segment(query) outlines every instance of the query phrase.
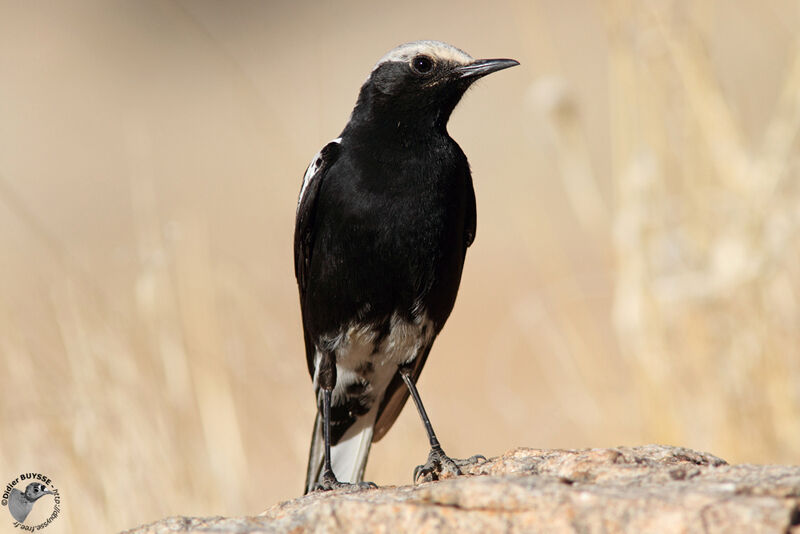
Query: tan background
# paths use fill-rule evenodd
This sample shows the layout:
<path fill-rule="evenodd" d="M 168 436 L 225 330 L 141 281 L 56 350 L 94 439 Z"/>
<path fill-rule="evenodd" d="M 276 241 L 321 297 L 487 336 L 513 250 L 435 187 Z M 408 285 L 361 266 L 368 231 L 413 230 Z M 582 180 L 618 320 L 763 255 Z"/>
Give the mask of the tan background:
<path fill-rule="evenodd" d="M 107 532 L 172 515 L 252 514 L 301 491 L 315 405 L 303 355 L 291 248 L 295 203 L 305 165 L 318 148 L 341 131 L 370 66 L 395 44 L 421 38 L 444 39 L 478 57 L 514 57 L 523 66 L 491 76 L 468 94 L 451 121 L 451 132 L 471 159 L 479 207 L 478 240 L 470 250 L 457 306 L 422 375 L 421 391 L 441 440 L 451 455 L 497 454 L 517 445 L 578 448 L 657 442 L 707 449 L 731 461 L 797 463 L 800 458 L 800 198 L 797 133 L 800 122 L 800 11 L 790 1 L 670 1 L 346 2 L 143 1 L 90 3 L 1 1 L 0 16 L 0 483 L 30 470 L 49 474 L 63 495 L 63 513 L 47 532 Z M 415 412 L 407 409 L 384 441 L 375 446 L 366 475 L 380 484 L 407 483 L 428 448 Z"/>

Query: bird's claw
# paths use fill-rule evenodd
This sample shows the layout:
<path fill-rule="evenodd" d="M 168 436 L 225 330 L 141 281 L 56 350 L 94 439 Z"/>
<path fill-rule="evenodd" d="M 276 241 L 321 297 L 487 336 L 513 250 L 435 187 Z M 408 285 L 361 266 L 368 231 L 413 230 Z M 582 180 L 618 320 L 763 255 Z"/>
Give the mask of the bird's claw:
<path fill-rule="evenodd" d="M 431 448 L 427 462 L 423 465 L 417 466 L 414 470 L 413 478 L 415 484 L 439 480 L 443 474 L 450 475 L 444 478 L 446 478 L 462 475 L 461 468 L 486 460 L 484 456 L 478 454 L 466 459 L 456 459 L 448 457 L 440 447 Z"/>

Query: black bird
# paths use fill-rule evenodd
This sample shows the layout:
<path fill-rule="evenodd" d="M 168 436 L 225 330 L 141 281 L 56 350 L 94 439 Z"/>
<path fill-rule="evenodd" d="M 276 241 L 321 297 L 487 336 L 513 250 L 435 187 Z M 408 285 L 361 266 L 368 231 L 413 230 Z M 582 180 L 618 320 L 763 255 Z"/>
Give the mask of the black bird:
<path fill-rule="evenodd" d="M 433 343 L 452 310 L 457 295 L 466 251 L 476 236 L 476 205 L 470 170 L 465 155 L 446 130 L 449 116 L 469 86 L 484 75 L 519 64 L 511 59 L 475 59 L 455 47 L 436 41 L 418 41 L 396 47 L 379 60 L 362 86 L 350 119 L 340 136 L 325 146 L 314 158 L 306 171 L 298 201 L 294 241 L 295 269 L 299 290 L 307 361 L 317 398 L 318 412 L 312 438 L 305 492 L 363 483 L 363 474 L 371 444 L 385 436 L 411 393 L 430 439 L 431 450 L 427 463 L 415 469 L 414 478 L 434 479 L 444 470 L 460 475 L 458 463 L 445 455 L 431 427 L 415 385 Z"/>

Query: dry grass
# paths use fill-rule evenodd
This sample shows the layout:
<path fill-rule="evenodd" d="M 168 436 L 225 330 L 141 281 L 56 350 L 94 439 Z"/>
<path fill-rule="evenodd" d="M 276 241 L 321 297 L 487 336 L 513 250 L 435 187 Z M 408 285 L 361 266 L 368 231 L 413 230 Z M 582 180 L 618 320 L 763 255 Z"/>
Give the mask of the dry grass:
<path fill-rule="evenodd" d="M 423 374 L 421 391 L 445 448 L 454 455 L 497 454 L 513 446 L 580 447 L 660 442 L 706 449 L 733 461 L 797 463 L 800 435 L 800 305 L 800 198 L 797 133 L 800 123 L 800 38 L 797 8 L 791 2 L 546 1 L 453 7 L 429 4 L 392 9 L 362 2 L 329 5 L 250 2 L 146 2 L 42 5 L 0 1 L 0 247 L 0 480 L 33 470 L 49 474 L 62 492 L 64 512 L 48 532 L 114 531 L 168 515 L 251 514 L 300 492 L 314 405 L 303 356 L 291 254 L 291 231 L 300 176 L 309 157 L 341 128 L 369 65 L 393 44 L 416 38 L 444 38 L 476 55 L 516 57 L 524 66 L 498 75 L 467 95 L 450 128 L 473 163 L 480 215 L 477 242 L 470 252 L 458 305 Z M 426 454 L 423 430 L 410 409 L 373 452 L 367 476 L 380 483 L 405 483 Z"/>

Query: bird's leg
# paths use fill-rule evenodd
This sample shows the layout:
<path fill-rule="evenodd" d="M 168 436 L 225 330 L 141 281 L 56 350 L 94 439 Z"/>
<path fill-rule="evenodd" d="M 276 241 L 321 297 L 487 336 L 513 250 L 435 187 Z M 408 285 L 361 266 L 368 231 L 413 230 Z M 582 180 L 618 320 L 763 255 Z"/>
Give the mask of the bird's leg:
<path fill-rule="evenodd" d="M 320 489 L 331 489 L 336 486 L 338 482 L 332 469 L 330 457 L 331 457 L 330 444 L 330 415 L 332 388 L 323 388 L 323 424 L 324 446 L 324 462 L 322 480 L 320 485 Z"/>
<path fill-rule="evenodd" d="M 467 459 L 453 459 L 445 454 L 436 436 L 423 405 L 412 376 L 411 367 L 405 366 L 399 369 L 400 374 L 408 388 L 427 432 L 431 448 L 427 462 L 416 467 L 414 471 L 414 482 L 438 480 L 441 474 L 446 473 L 455 476 L 462 475 L 460 467 L 464 467 L 485 459 L 482 455 L 476 455 Z"/>
<path fill-rule="evenodd" d="M 351 483 L 339 482 L 334 473 L 331 464 L 331 445 L 330 428 L 332 391 L 336 382 L 336 371 L 335 358 L 332 353 L 325 352 L 322 356 L 318 376 L 319 384 L 323 394 L 323 418 L 324 458 L 323 470 L 321 481 L 315 489 L 320 490 L 329 490 L 341 488 L 356 488 L 365 489 L 378 487 L 372 482 Z"/>

